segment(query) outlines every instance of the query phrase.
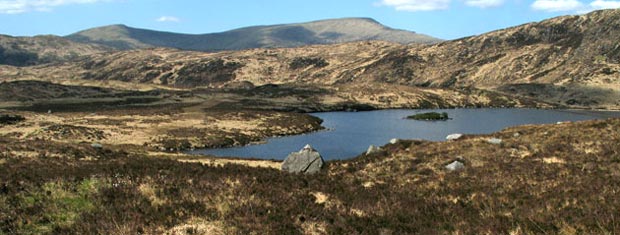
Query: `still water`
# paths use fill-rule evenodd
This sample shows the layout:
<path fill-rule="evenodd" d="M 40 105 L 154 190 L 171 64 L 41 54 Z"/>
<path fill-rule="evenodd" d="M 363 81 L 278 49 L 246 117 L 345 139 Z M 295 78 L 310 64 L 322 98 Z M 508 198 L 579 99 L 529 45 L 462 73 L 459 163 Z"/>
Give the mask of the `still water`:
<path fill-rule="evenodd" d="M 383 146 L 393 138 L 406 139 L 422 139 L 434 141 L 443 141 L 447 135 L 454 133 L 473 134 L 482 134 L 495 132 L 508 127 L 526 124 L 539 124 L 554 123 L 562 121 L 574 121 L 620 117 L 620 112 L 604 112 L 561 110 L 516 109 L 448 109 L 444 110 L 386 110 L 363 112 L 338 112 L 316 113 L 311 114 L 324 120 L 323 126 L 328 130 L 302 135 L 267 139 L 267 144 L 254 145 L 231 148 L 195 150 L 189 153 L 211 155 L 284 160 L 289 153 L 300 150 L 305 144 L 310 144 L 319 151 L 325 160 L 352 158 L 366 151 L 369 145 Z M 413 114 L 430 111 L 439 112 L 447 112 L 451 120 L 430 122 L 422 121 L 408 120 L 404 118 Z"/>

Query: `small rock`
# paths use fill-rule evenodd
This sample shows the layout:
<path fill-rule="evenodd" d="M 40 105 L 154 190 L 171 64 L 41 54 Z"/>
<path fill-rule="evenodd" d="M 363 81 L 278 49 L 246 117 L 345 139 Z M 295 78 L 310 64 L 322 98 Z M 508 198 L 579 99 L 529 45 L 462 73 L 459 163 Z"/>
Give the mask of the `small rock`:
<path fill-rule="evenodd" d="M 311 174 L 319 172 L 324 165 L 324 161 L 322 157 L 319 152 L 314 149 L 309 145 L 307 145 L 298 152 L 294 152 L 289 155 L 282 164 L 282 170 L 292 173 L 298 173 Z"/>
<path fill-rule="evenodd" d="M 513 134 L 513 137 L 518 138 L 516 137 L 520 137 L 521 134 L 518 132 L 517 132 Z"/>
<path fill-rule="evenodd" d="M 366 155 L 368 155 L 376 153 L 381 151 L 381 148 L 374 145 L 370 145 L 366 153 Z"/>
<path fill-rule="evenodd" d="M 400 140 L 396 138 L 394 138 L 390 140 L 389 143 L 391 144 L 395 144 L 399 142 Z"/>
<path fill-rule="evenodd" d="M 451 163 L 445 166 L 445 168 L 449 171 L 454 171 L 458 170 L 466 168 L 465 167 L 465 165 L 461 162 L 457 160 L 456 160 Z"/>
<path fill-rule="evenodd" d="M 455 134 L 451 134 L 446 137 L 446 140 L 456 140 L 460 139 L 463 135 L 464 134 L 460 134 L 456 133 Z"/>
<path fill-rule="evenodd" d="M 487 140 L 488 143 L 498 145 L 502 143 L 502 139 L 496 138 L 492 138 Z"/>
<path fill-rule="evenodd" d="M 103 145 L 99 143 L 93 143 L 92 142 L 91 147 L 98 149 L 102 149 L 103 147 Z"/>
<path fill-rule="evenodd" d="M 311 152 L 313 151 L 316 152 L 315 148 L 314 150 L 313 147 L 309 144 L 305 145 L 299 152 L 299 153 L 308 152 L 308 151 Z"/>

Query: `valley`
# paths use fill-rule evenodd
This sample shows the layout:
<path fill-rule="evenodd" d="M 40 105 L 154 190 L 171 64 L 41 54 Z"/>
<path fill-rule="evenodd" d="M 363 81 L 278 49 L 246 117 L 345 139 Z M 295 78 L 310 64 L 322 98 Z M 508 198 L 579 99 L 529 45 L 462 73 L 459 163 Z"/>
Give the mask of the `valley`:
<path fill-rule="evenodd" d="M 469 135 L 450 141 L 401 140 L 381 146 L 380 150 L 345 160 L 331 160 L 315 175 L 292 174 L 280 170 L 281 161 L 188 155 L 185 151 L 200 148 L 232 147 L 259 143 L 270 137 L 304 134 L 324 130 L 323 121 L 307 113 L 315 112 L 399 109 L 510 108 L 620 110 L 620 10 L 603 10 L 575 16 L 564 16 L 446 42 L 424 35 L 391 29 L 371 19 L 347 19 L 247 28 L 217 34 L 187 35 L 137 29 L 121 25 L 86 30 L 66 37 L 52 36 L 22 37 L 0 36 L 0 114 L 9 121 L 0 122 L 0 234 L 488 234 L 611 234 L 620 231 L 617 196 L 620 154 L 620 121 L 616 118 L 600 120 L 511 127 L 491 134 Z M 197 41 L 220 37 L 226 47 L 210 48 Z M 237 45 L 229 41 L 231 32 L 264 37 L 248 37 Z M 456 161 L 465 168 L 453 172 L 445 166 Z M 313 37 L 295 38 L 299 31 L 310 31 Z"/>

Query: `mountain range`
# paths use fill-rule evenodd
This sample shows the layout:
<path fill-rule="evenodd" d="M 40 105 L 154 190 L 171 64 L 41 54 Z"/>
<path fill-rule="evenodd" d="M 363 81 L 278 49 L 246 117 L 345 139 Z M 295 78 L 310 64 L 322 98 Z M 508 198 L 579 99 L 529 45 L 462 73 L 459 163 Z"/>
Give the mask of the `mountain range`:
<path fill-rule="evenodd" d="M 49 35 L 30 37 L 14 37 L 6 35 L 0 35 L 0 64 L 23 66 L 71 60 L 81 56 L 113 51 L 162 47 L 186 50 L 214 52 L 214 51 L 235 50 L 258 48 L 274 48 L 295 47 L 319 44 L 333 44 L 358 41 L 377 40 L 404 44 L 415 43 L 430 44 L 443 41 L 442 40 L 414 32 L 389 28 L 370 18 L 342 18 L 302 23 L 247 27 L 219 33 L 199 34 L 186 34 L 166 32 L 135 28 L 124 25 L 112 25 L 84 30 L 64 37 Z"/>
<path fill-rule="evenodd" d="M 95 43 L 119 49 L 132 49 L 162 47 L 175 48 L 184 50 L 207 51 L 237 50 L 255 48 L 271 48 L 294 47 L 317 44 L 331 44 L 358 41 L 375 40 L 387 41 L 405 44 L 412 43 L 434 43 L 442 41 L 429 36 L 408 31 L 389 28 L 370 18 L 344 18 L 338 19 L 325 20 L 303 23 L 247 27 L 219 33 L 199 34 L 184 34 L 165 32 L 134 28 L 123 25 L 114 25 L 84 30 L 65 37 L 73 41 L 85 43 Z"/>

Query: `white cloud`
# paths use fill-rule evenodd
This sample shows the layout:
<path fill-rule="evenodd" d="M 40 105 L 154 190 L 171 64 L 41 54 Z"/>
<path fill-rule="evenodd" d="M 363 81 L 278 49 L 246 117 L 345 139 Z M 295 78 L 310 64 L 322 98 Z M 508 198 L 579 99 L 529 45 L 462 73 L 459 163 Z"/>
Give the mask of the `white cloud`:
<path fill-rule="evenodd" d="M 504 2 L 504 0 L 467 0 L 465 3 L 466 5 L 476 7 L 483 8 L 496 7 L 502 5 Z"/>
<path fill-rule="evenodd" d="M 584 5 L 583 3 L 577 0 L 537 0 L 530 6 L 535 10 L 546 11 L 550 12 L 569 11 L 577 11 L 583 9 Z"/>
<path fill-rule="evenodd" d="M 601 0 L 597 0 L 590 3 L 590 6 L 595 9 L 609 9 L 620 8 L 620 1 L 611 1 Z"/>
<path fill-rule="evenodd" d="M 63 5 L 78 4 L 85 4 L 99 2 L 108 1 L 110 0 L 0 0 L 0 14 L 15 14 L 27 12 L 32 11 L 50 11 L 54 7 Z"/>
<path fill-rule="evenodd" d="M 426 11 L 443 10 L 448 8 L 450 4 L 451 0 L 383 0 L 378 4 L 380 5 L 393 7 L 399 11 L 413 11 L 411 12 L 420 11 Z"/>
<path fill-rule="evenodd" d="M 180 19 L 176 17 L 170 16 L 162 16 L 158 18 L 155 20 L 158 22 L 180 22 Z"/>

